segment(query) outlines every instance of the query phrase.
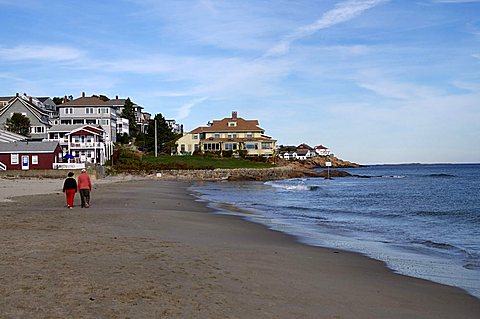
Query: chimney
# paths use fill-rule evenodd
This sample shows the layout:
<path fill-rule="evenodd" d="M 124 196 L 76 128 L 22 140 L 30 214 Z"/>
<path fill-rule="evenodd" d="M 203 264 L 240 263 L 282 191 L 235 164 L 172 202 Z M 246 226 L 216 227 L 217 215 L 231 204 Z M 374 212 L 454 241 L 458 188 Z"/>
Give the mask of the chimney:
<path fill-rule="evenodd" d="M 17 91 L 16 96 L 17 97 L 19 97 L 19 93 Z"/>
<path fill-rule="evenodd" d="M 232 111 L 232 120 L 237 120 L 237 112 L 236 111 Z"/>
<path fill-rule="evenodd" d="M 33 100 L 31 95 L 29 98 L 29 102 L 32 103 Z"/>
<path fill-rule="evenodd" d="M 85 92 L 82 92 L 82 97 L 85 97 Z"/>
<path fill-rule="evenodd" d="M 116 100 L 120 99 L 119 98 L 118 94 L 117 96 L 116 94 Z"/>
<path fill-rule="evenodd" d="M 65 95 L 63 100 L 63 104 L 64 103 L 68 102 L 68 99 L 66 95 Z"/>

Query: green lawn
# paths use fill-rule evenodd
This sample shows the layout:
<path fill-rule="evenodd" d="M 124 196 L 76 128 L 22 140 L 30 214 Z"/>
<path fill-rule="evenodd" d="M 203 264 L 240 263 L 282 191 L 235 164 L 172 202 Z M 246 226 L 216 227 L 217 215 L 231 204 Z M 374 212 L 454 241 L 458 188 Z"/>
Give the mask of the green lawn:
<path fill-rule="evenodd" d="M 257 162 L 244 159 L 204 157 L 196 156 L 178 156 L 160 155 L 157 157 L 151 155 L 147 155 L 142 158 L 142 161 L 149 163 L 157 163 L 172 167 L 183 166 L 193 169 L 202 169 L 225 168 L 229 169 L 236 168 L 264 168 L 273 167 L 274 165 L 267 163 Z"/>

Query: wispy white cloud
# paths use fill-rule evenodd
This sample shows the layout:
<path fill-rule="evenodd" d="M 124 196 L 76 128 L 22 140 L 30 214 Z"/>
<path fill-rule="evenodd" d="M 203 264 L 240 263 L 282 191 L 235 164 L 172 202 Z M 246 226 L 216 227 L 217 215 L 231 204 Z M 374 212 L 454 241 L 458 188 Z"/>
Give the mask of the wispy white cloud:
<path fill-rule="evenodd" d="M 291 44 L 295 41 L 313 34 L 320 30 L 325 29 L 350 20 L 358 16 L 365 11 L 382 3 L 386 2 L 386 0 L 351 0 L 343 2 L 337 4 L 334 9 L 328 11 L 318 20 L 311 24 L 300 27 L 293 32 L 287 35 L 284 39 L 268 50 L 265 54 L 265 56 L 275 56 L 284 54 L 288 52 Z"/>
<path fill-rule="evenodd" d="M 59 46 L 23 45 L 10 48 L 4 47 L 0 47 L 0 58 L 3 59 L 12 61 L 33 60 L 58 61 L 71 61 L 79 59 L 83 57 L 84 53 L 77 49 L 69 47 Z"/>
<path fill-rule="evenodd" d="M 182 120 L 189 116 L 193 107 L 207 100 L 209 98 L 207 97 L 203 97 L 191 101 L 181 106 L 178 110 L 178 112 L 175 119 Z"/>
<path fill-rule="evenodd" d="M 357 85 L 362 88 L 369 90 L 382 97 L 391 98 L 402 100 L 407 100 L 424 99 L 433 96 L 438 96 L 444 93 L 440 90 L 430 86 L 420 85 L 416 83 L 397 81 L 390 79 L 385 75 L 378 71 L 362 71 L 357 77 Z"/>
<path fill-rule="evenodd" d="M 480 59 L 480 53 L 476 54 L 472 54 L 472 57 L 479 59 Z"/>

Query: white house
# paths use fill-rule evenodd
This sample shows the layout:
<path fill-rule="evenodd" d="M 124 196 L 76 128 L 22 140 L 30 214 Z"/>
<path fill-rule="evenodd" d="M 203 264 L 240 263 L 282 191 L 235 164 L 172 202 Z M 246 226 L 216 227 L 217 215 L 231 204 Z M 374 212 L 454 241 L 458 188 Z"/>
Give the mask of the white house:
<path fill-rule="evenodd" d="M 332 155 L 332 152 L 326 147 L 322 145 L 318 145 L 320 146 L 315 146 L 315 151 L 318 156 L 327 156 Z"/>

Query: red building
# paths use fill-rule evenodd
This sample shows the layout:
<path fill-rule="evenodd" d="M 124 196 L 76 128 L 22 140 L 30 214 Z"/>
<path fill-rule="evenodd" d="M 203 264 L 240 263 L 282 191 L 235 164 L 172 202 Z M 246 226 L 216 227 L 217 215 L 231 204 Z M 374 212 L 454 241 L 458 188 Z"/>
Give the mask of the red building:
<path fill-rule="evenodd" d="M 53 163 L 62 163 L 63 154 L 59 142 L 31 142 L 17 141 L 19 142 L 0 143 L 0 170 L 20 170 L 43 169 L 53 169 Z"/>

